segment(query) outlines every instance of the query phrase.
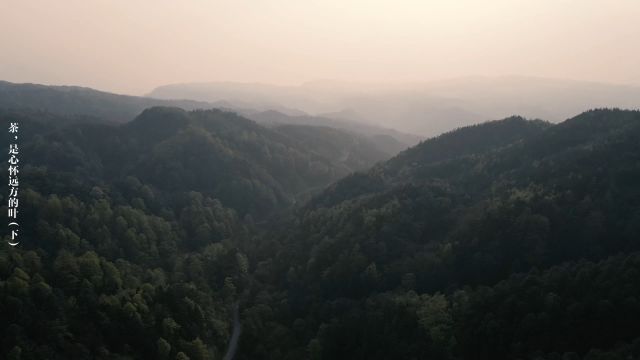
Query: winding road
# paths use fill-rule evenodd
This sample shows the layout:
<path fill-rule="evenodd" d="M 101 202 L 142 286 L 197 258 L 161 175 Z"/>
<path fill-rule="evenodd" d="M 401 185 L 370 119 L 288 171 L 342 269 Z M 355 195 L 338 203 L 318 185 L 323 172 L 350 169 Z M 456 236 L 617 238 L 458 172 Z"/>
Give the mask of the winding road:
<path fill-rule="evenodd" d="M 232 360 L 234 357 L 237 350 L 238 344 L 240 338 L 242 326 L 239 320 L 239 306 L 238 302 L 235 302 L 233 310 L 233 329 L 231 338 L 229 342 L 228 348 L 223 360 Z"/>

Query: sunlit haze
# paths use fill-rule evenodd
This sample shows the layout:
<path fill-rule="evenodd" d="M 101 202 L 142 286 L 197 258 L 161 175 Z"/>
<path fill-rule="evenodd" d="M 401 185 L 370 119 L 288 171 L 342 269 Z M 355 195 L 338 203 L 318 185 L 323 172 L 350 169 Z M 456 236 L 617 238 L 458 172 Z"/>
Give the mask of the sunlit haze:
<path fill-rule="evenodd" d="M 143 94 L 158 86 L 170 83 L 226 81 L 296 84 L 319 79 L 331 79 L 360 82 L 419 82 L 473 75 L 522 75 L 640 85 L 640 21 L 640 2 L 633 0 L 599 1 L 536 0 L 454 1 L 349 1 L 336 0 L 314 1 L 285 0 L 271 1 L 167 1 L 163 0 L 43 1 L 3 1 L 0 10 L 0 79 L 16 82 L 83 85 L 120 93 Z"/>

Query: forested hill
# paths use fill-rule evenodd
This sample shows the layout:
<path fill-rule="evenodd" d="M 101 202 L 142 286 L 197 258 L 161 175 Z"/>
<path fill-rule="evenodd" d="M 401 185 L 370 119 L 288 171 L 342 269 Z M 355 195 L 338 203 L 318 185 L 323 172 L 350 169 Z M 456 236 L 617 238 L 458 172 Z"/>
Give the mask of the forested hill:
<path fill-rule="evenodd" d="M 255 218 L 263 218 L 266 214 L 283 209 L 300 199 L 320 190 L 330 183 L 356 170 L 364 169 L 390 156 L 376 149 L 375 145 L 358 137 L 328 128 L 296 128 L 268 129 L 233 113 L 216 110 L 186 112 L 182 109 L 157 107 L 146 110 L 131 122 L 120 126 L 96 123 L 83 123 L 66 126 L 52 126 L 71 121 L 66 118 L 47 119 L 39 114 L 5 112 L 6 116 L 25 119 L 25 157 L 31 167 L 55 168 L 56 172 L 76 178 L 81 176 L 93 182 L 106 184 L 131 176 L 154 188 L 161 194 L 182 189 L 201 192 L 219 199 L 225 206 L 236 210 L 241 216 L 250 215 Z"/>
<path fill-rule="evenodd" d="M 404 151 L 388 161 L 380 164 L 369 171 L 354 174 L 331 186 L 323 195 L 312 200 L 311 204 L 332 204 L 346 200 L 352 197 L 383 189 L 393 183 L 419 183 L 431 177 L 442 177 L 449 181 L 462 176 L 468 174 L 469 161 L 474 161 L 479 157 L 493 151 L 516 144 L 522 140 L 540 133 L 552 125 L 539 120 L 530 121 L 520 117 L 513 117 L 497 121 L 493 121 L 458 129 L 424 141 L 417 145 Z"/>
<path fill-rule="evenodd" d="M 76 119 L 41 113 L 1 112 L 0 118 L 4 124 L 19 119 L 20 133 L 20 245 L 11 248 L 5 240 L 0 248 L 0 323 L 4 324 L 0 346 L 4 358 L 11 359 L 209 359 L 223 356 L 231 330 L 231 308 L 248 284 L 248 259 L 238 248 L 249 239 L 249 226 L 239 218 L 237 212 L 225 206 L 210 193 L 195 191 L 195 187 L 212 179 L 193 180 L 199 169 L 195 164 L 185 173 L 178 167 L 187 151 L 203 157 L 201 151 L 218 149 L 222 155 L 210 154 L 215 159 L 227 159 L 232 146 L 219 144 L 223 141 L 198 123 L 223 123 L 224 114 L 191 114 L 181 110 L 159 108 L 147 111 L 131 124 L 120 126 L 80 122 Z M 159 166 L 153 162 L 163 160 L 173 152 L 175 168 L 157 177 L 139 176 L 143 166 Z M 164 175 L 179 178 L 172 189 L 163 188 Z M 180 139 L 197 143 L 182 143 L 180 152 L 169 147 Z M 235 125 L 248 131 L 254 126 L 248 122 Z M 7 192 L 1 198 L 6 205 Z M 1 143 L 6 148 L 6 136 Z"/>
<path fill-rule="evenodd" d="M 368 138 L 364 136 L 342 131 L 334 128 L 323 126 L 287 125 L 281 125 L 274 128 L 278 132 L 284 134 L 302 147 L 327 159 L 333 159 L 335 163 L 342 164 L 352 170 L 366 170 L 379 161 L 388 159 L 399 152 L 398 148 L 389 149 L 385 144 L 378 144 L 375 139 Z"/>
<path fill-rule="evenodd" d="M 624 358 L 633 351 L 632 342 L 640 343 L 640 325 L 628 319 L 628 314 L 640 314 L 640 286 L 630 278 L 638 271 L 640 220 L 640 111 L 593 110 L 556 125 L 514 118 L 463 128 L 426 141 L 371 170 L 344 178 L 313 200 L 282 228 L 273 231 L 265 245 L 249 255 L 263 265 L 261 277 L 285 290 L 289 306 L 273 319 L 295 319 L 281 324 L 307 336 L 300 339 L 292 333 L 289 340 L 323 358 L 473 358 L 482 359 L 527 358 Z M 597 357 L 604 352 L 612 356 L 619 353 L 621 357 Z"/>
<path fill-rule="evenodd" d="M 118 123 L 124 123 L 131 120 L 147 108 L 155 106 L 171 106 L 183 108 L 188 110 L 218 107 L 223 103 L 213 104 L 188 100 L 164 100 L 144 97 L 121 95 L 100 91 L 89 88 L 74 86 L 49 86 L 37 84 L 17 84 L 4 81 L 0 81 L 0 108 L 15 110 L 43 111 L 54 114 L 67 116 L 72 115 L 83 115 Z"/>
<path fill-rule="evenodd" d="M 402 155 L 395 158 L 385 166 L 386 172 L 391 174 L 413 166 L 424 166 L 465 156 L 477 155 L 509 145 L 526 138 L 538 134 L 551 125 L 540 120 L 529 121 L 521 117 L 512 117 L 497 121 L 493 121 L 466 127 L 443 134 L 427 141 L 423 141 L 420 145 L 407 150 Z"/>
<path fill-rule="evenodd" d="M 393 129 L 372 125 L 361 120 L 357 121 L 341 118 L 339 114 L 328 114 L 327 116 L 293 115 L 273 110 L 268 110 L 259 112 L 253 111 L 241 111 L 249 118 L 267 126 L 292 125 L 326 126 L 345 131 L 362 135 L 368 137 L 385 136 L 396 141 L 388 143 L 390 149 L 395 149 L 393 153 L 396 153 L 418 143 L 423 137 L 416 135 L 406 134 Z"/>
<path fill-rule="evenodd" d="M 244 299 L 252 284 L 249 261 L 243 250 L 258 245 L 253 225 L 285 210 L 301 196 L 305 197 L 354 170 L 350 166 L 362 167 L 379 155 L 367 142 L 353 144 L 361 138 L 335 130 L 318 129 L 319 134 L 305 133 L 317 146 L 312 147 L 286 130 L 268 129 L 235 114 L 218 110 L 188 112 L 177 108 L 155 107 L 146 110 L 132 121 L 119 126 L 81 115 L 65 116 L 40 111 L 0 110 L 2 123 L 20 122 L 20 246 L 10 247 L 5 240 L 0 248 L 0 323 L 5 324 L 0 347 L 8 359 L 59 359 L 112 358 L 203 359 L 222 358 L 231 333 L 233 305 Z M 328 144 L 347 155 L 344 159 L 331 158 L 318 147 Z M 6 136 L 1 143 L 8 148 Z"/>

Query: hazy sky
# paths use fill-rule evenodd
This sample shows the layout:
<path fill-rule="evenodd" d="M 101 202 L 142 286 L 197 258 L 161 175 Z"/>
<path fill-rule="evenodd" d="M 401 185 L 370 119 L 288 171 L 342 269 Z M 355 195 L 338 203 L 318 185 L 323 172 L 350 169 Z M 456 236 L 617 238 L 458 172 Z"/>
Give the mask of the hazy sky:
<path fill-rule="evenodd" d="M 34 82 L 50 84 L 75 84 L 124 93 L 141 94 L 166 83 L 202 81 L 233 81 L 295 84 L 310 80 L 327 79 L 376 82 L 385 81 L 423 81 L 470 75 L 501 75 L 514 74 L 640 84 L 640 0 L 446 0 L 386 1 L 364 0 L 125 0 L 19 0 L 0 0 L 0 79 L 17 82 Z"/>

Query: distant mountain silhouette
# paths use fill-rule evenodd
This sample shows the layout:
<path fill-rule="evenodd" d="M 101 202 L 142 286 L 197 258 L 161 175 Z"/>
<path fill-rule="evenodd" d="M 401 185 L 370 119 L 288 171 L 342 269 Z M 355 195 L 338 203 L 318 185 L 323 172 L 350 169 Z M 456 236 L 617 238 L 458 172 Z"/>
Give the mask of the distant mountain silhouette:
<path fill-rule="evenodd" d="M 397 148 L 397 152 L 417 143 L 424 138 L 419 136 L 408 134 L 392 129 L 368 124 L 362 121 L 321 116 L 301 115 L 289 115 L 273 110 L 263 111 L 244 114 L 249 118 L 259 123 L 269 125 L 287 124 L 296 125 L 327 126 L 344 130 L 369 137 L 373 137 L 379 135 L 386 135 L 392 137 L 398 144 L 389 146 Z"/>
<path fill-rule="evenodd" d="M 280 106 L 300 109 L 310 114 L 322 114 L 326 117 L 355 120 L 426 136 L 433 136 L 459 127 L 516 114 L 530 118 L 540 118 L 556 123 L 576 114 L 593 108 L 612 107 L 635 109 L 640 108 L 640 87 L 579 81 L 518 76 L 499 77 L 469 77 L 433 82 L 397 84 L 363 84 L 334 81 L 318 81 L 296 86 L 272 86 L 264 84 L 218 83 L 178 84 L 162 86 L 152 91 L 151 96 L 162 98 L 185 98 L 202 101 L 217 101 L 242 102 L 250 107 L 265 106 Z"/>
<path fill-rule="evenodd" d="M 78 86 L 51 86 L 35 84 L 16 84 L 0 80 L 0 109 L 36 113 L 40 112 L 43 116 L 58 115 L 57 121 L 93 122 L 100 121 L 123 123 L 130 121 L 147 108 L 156 106 L 177 107 L 187 110 L 216 108 L 237 113 L 265 125 L 289 124 L 333 127 L 366 136 L 390 135 L 399 143 L 388 144 L 385 151 L 394 154 L 405 148 L 418 142 L 422 137 L 402 133 L 392 129 L 371 125 L 358 121 L 311 116 L 302 111 L 274 104 L 272 108 L 249 107 L 254 104 L 240 102 L 231 103 L 225 100 L 210 102 L 187 100 L 163 99 L 115 94 Z"/>
<path fill-rule="evenodd" d="M 16 84 L 0 80 L 0 108 L 42 111 L 62 115 L 87 115 L 118 123 L 124 123 L 131 120 L 145 109 L 154 106 L 176 106 L 187 110 L 223 107 L 229 104 L 222 102 L 214 104 L 189 100 L 165 100 L 134 96 L 121 95 L 95 90 L 90 88 L 73 86 L 50 86 L 35 84 Z"/>

